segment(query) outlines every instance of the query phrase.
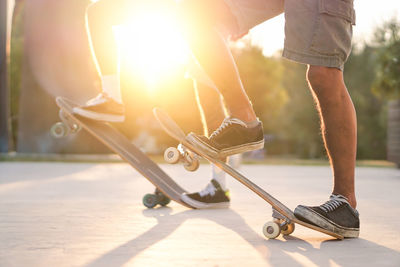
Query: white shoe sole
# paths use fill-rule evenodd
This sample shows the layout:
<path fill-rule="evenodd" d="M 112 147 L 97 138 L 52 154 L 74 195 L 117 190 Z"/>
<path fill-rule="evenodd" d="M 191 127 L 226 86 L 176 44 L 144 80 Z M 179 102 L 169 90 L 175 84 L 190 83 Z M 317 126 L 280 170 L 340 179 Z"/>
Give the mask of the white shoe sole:
<path fill-rule="evenodd" d="M 193 207 L 197 209 L 216 209 L 229 208 L 230 204 L 230 202 L 211 203 L 207 203 L 201 202 L 194 200 L 191 198 L 186 194 L 182 194 L 181 199 L 183 201 Z"/>
<path fill-rule="evenodd" d="M 341 235 L 346 238 L 357 238 L 359 235 L 359 229 L 355 228 L 349 228 L 341 226 L 330 220 L 324 217 L 311 209 L 309 209 L 302 207 L 297 207 L 295 211 L 300 216 L 306 219 L 316 225 L 320 227 Z"/>
<path fill-rule="evenodd" d="M 203 142 L 196 137 L 195 134 L 190 133 L 186 138 L 187 140 L 197 148 L 201 150 L 208 155 L 214 158 L 224 158 L 232 155 L 239 154 L 246 152 L 262 149 L 264 148 L 264 140 L 258 141 L 259 142 L 248 143 L 236 146 L 221 150 L 217 150 L 206 143 Z"/>
<path fill-rule="evenodd" d="M 74 106 L 73 111 L 74 113 L 84 117 L 87 118 L 99 121 L 110 122 L 123 122 L 125 119 L 126 118 L 122 115 L 116 115 L 99 113 L 88 111 L 81 108 L 75 107 Z"/>

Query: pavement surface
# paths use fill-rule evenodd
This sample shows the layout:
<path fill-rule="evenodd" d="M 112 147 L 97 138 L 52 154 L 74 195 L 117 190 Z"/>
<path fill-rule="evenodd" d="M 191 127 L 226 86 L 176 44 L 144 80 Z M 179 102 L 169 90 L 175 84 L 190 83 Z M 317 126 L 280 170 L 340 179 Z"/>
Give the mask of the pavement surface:
<path fill-rule="evenodd" d="M 271 219 L 271 208 L 267 203 L 232 178 L 227 177 L 232 199 L 231 208 L 222 210 L 190 210 L 174 202 L 163 208 L 147 209 L 142 204 L 143 195 L 154 190 L 153 186 L 129 165 L 121 163 L 106 164 L 82 163 L 34 163 L 0 162 L 0 266 L 207 266 L 400 266 L 400 171 L 395 169 L 362 167 L 357 169 L 357 184 L 358 208 L 361 218 L 361 238 L 338 241 L 321 233 L 299 226 L 291 236 L 268 240 L 262 234 L 262 225 Z M 316 205 L 326 201 L 332 188 L 330 167 L 245 165 L 239 170 L 257 184 L 294 210 L 298 203 Z M 203 188 L 210 178 L 210 166 L 205 164 L 197 172 L 189 173 L 180 165 L 162 165 L 163 169 L 189 191 L 196 191 Z"/>

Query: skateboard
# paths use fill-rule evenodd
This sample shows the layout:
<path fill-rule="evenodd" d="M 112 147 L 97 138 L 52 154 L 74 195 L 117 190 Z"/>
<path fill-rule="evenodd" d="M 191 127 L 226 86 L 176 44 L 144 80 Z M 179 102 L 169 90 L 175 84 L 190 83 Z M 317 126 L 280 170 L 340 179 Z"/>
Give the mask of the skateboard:
<path fill-rule="evenodd" d="M 141 174 L 151 182 L 156 188 L 154 193 L 146 194 L 143 198 L 143 204 L 148 208 L 152 208 L 158 205 L 165 206 L 172 200 L 181 204 L 189 208 L 194 208 L 181 200 L 181 194 L 187 192 L 181 187 L 153 161 L 148 157 L 138 148 L 133 144 L 120 132 L 108 123 L 87 119 L 73 113 L 73 108 L 77 104 L 65 98 L 57 97 L 56 102 L 59 108 L 59 116 L 62 121 L 53 125 L 51 129 L 51 134 L 57 138 L 63 137 L 69 134 L 78 132 L 82 128 L 83 128 L 126 161 Z"/>
<path fill-rule="evenodd" d="M 273 221 L 267 222 L 263 227 L 263 234 L 268 238 L 273 239 L 277 237 L 281 234 L 286 235 L 290 235 L 295 230 L 295 223 L 331 236 L 341 240 L 344 237 L 340 235 L 328 230 L 302 221 L 296 218 L 293 211 L 264 190 L 255 184 L 239 172 L 221 160 L 209 156 L 186 140 L 186 135 L 183 131 L 168 114 L 161 109 L 154 107 L 153 112 L 164 131 L 169 135 L 180 142 L 186 149 L 204 158 L 217 166 L 247 187 L 271 205 L 273 209 Z M 164 159 L 169 163 L 176 163 L 178 158 L 184 161 L 189 161 L 189 165 L 191 159 L 184 155 L 178 150 L 174 148 L 168 148 L 164 154 Z"/>

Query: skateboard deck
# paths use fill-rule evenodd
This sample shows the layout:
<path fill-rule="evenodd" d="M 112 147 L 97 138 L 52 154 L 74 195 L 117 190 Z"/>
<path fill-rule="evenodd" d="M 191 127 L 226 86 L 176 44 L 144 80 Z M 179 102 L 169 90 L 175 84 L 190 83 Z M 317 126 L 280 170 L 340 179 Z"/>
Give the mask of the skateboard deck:
<path fill-rule="evenodd" d="M 132 143 L 121 133 L 109 124 L 104 122 L 87 119 L 73 113 L 73 107 L 77 105 L 65 98 L 57 97 L 56 102 L 60 109 L 60 117 L 63 122 L 55 125 L 74 132 L 78 131 L 81 126 L 83 128 L 126 161 L 141 174 L 146 178 L 157 188 L 155 194 L 147 194 L 143 200 L 145 206 L 150 208 L 158 204 L 165 206 L 169 201 L 163 195 L 176 202 L 189 208 L 194 208 L 181 200 L 181 194 L 187 192 L 180 186 L 154 162 Z M 157 196 L 160 200 L 157 204 Z"/>
<path fill-rule="evenodd" d="M 271 205 L 275 211 L 279 214 L 275 219 L 281 219 L 280 223 L 282 223 L 281 227 L 291 224 L 294 231 L 294 223 L 298 224 L 323 233 L 339 239 L 343 239 L 343 236 L 340 235 L 333 232 L 308 223 L 302 221 L 296 218 L 292 210 L 291 210 L 286 206 L 264 190 L 255 184 L 239 172 L 219 159 L 214 158 L 209 156 L 205 153 L 198 149 L 186 140 L 186 135 L 183 131 L 168 114 L 161 109 L 157 108 L 153 109 L 154 114 L 164 131 L 179 142 L 188 149 L 209 161 L 217 166 L 247 187 Z M 268 229 L 265 225 L 264 233 L 267 237 L 268 232 L 274 229 Z M 269 237 L 274 238 L 276 237 Z"/>

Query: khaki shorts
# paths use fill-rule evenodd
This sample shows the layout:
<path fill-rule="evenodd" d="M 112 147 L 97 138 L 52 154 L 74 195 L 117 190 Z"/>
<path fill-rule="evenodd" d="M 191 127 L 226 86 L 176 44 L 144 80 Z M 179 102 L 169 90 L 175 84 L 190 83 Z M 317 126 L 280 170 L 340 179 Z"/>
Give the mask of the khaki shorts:
<path fill-rule="evenodd" d="M 284 57 L 301 63 L 319 66 L 332 67 L 343 70 L 343 67 L 351 51 L 352 27 L 355 23 L 355 12 L 353 6 L 353 0 L 284 0 L 285 24 L 285 41 L 283 55 Z M 279 0 L 224 0 L 230 8 L 232 13 L 236 18 L 238 27 L 236 28 L 237 32 L 232 32 L 231 35 L 238 36 L 246 33 L 255 26 L 278 14 L 273 13 Z"/>

